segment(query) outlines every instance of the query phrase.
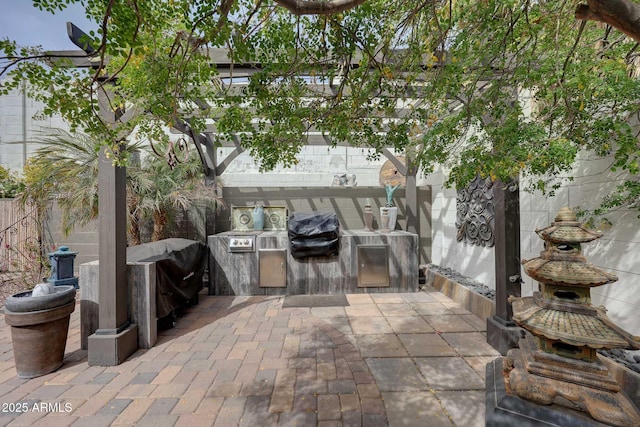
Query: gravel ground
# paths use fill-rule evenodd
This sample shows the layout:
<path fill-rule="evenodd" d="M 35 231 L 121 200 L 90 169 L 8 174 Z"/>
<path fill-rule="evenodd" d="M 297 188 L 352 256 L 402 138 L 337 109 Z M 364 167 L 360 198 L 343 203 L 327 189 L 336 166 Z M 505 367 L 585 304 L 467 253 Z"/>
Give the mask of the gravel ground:
<path fill-rule="evenodd" d="M 442 267 L 434 264 L 427 264 L 428 269 L 438 273 L 488 298 L 495 300 L 495 290 L 491 289 L 482 283 L 466 276 L 452 269 L 446 267 Z M 620 349 L 612 350 L 598 350 L 599 353 L 619 363 L 636 372 L 640 373 L 640 351 L 632 351 Z"/>
<path fill-rule="evenodd" d="M 640 374 L 640 351 L 632 351 L 617 349 L 612 350 L 600 350 L 599 353 L 624 365 L 631 370 Z"/>
<path fill-rule="evenodd" d="M 473 291 L 490 299 L 495 300 L 495 290 L 488 287 L 482 283 L 466 276 L 452 269 L 446 267 L 442 267 L 434 264 L 427 264 L 427 268 L 432 271 L 436 272 L 464 286 L 473 290 Z"/>

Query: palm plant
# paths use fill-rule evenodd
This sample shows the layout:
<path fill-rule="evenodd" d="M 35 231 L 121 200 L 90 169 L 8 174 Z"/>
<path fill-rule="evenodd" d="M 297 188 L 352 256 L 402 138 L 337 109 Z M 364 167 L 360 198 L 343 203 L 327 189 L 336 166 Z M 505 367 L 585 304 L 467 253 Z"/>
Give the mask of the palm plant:
<path fill-rule="evenodd" d="M 73 135 L 63 130 L 56 129 L 41 139 L 41 146 L 30 159 L 28 164 L 25 168 L 25 191 L 20 195 L 23 202 L 35 203 L 43 209 L 53 202 L 57 202 L 62 212 L 62 231 L 66 236 L 77 226 L 84 226 L 96 218 L 98 214 L 97 202 L 98 198 L 98 145 L 91 137 L 79 134 Z"/>
<path fill-rule="evenodd" d="M 142 176 L 137 177 L 136 208 L 131 214 L 142 220 L 152 218 L 153 227 L 151 240 L 156 241 L 166 237 L 166 227 L 176 216 L 180 211 L 189 213 L 196 224 L 205 224 L 206 207 L 218 208 L 223 205 L 222 199 L 217 193 L 216 186 L 206 184 L 203 179 L 201 166 L 198 158 L 190 158 L 172 168 L 163 158 L 148 154 L 142 161 Z"/>
<path fill-rule="evenodd" d="M 67 236 L 75 227 L 86 225 L 98 217 L 98 153 L 101 143 L 86 135 L 74 134 L 61 130 L 56 130 L 42 139 L 41 146 L 30 160 L 29 165 L 25 170 L 25 189 L 20 198 L 25 202 L 36 203 L 44 208 L 52 202 L 57 202 L 62 212 L 62 230 Z M 171 170 L 163 159 L 148 153 L 141 144 L 129 144 L 124 147 L 134 158 L 142 153 L 143 159 L 127 167 L 127 197 L 129 242 L 134 245 L 142 242 L 140 226 L 145 219 L 150 218 L 154 221 L 152 241 L 163 238 L 165 225 L 177 208 L 187 209 L 196 206 L 196 200 L 206 200 L 217 206 L 222 202 L 212 187 L 206 187 L 198 165 L 195 161 L 185 162 Z"/>
<path fill-rule="evenodd" d="M 26 163 L 23 170 L 23 189 L 17 196 L 22 205 L 32 207 L 36 213 L 38 232 L 38 243 L 31 246 L 32 258 L 39 261 L 29 268 L 37 278 L 41 278 L 43 272 L 48 269 L 46 253 L 54 245 L 47 231 L 51 203 L 57 203 L 61 210 L 62 230 L 65 235 L 69 234 L 74 227 L 88 224 L 93 219 L 97 217 L 97 146 L 93 140 L 83 135 L 74 136 L 62 130 L 53 130 L 42 138 L 42 145 Z"/>

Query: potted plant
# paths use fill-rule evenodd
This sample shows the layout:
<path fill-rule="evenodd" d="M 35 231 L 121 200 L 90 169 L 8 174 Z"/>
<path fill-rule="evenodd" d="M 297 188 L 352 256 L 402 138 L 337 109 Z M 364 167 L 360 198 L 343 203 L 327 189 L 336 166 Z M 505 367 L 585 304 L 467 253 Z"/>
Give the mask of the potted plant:
<path fill-rule="evenodd" d="M 393 203 L 393 194 L 398 187 L 400 187 L 400 183 L 394 186 L 388 183 L 385 183 L 384 186 L 386 193 L 386 202 L 385 206 L 380 208 L 380 216 L 382 224 L 383 229 L 391 231 L 395 229 L 397 218 L 397 207 Z M 386 217 L 388 217 L 388 223 L 385 228 Z"/>

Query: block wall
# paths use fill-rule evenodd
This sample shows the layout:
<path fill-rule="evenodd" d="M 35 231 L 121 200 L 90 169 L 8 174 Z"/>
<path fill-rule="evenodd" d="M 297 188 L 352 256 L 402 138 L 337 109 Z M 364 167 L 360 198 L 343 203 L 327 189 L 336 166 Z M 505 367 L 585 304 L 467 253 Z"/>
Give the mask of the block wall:
<path fill-rule="evenodd" d="M 267 173 L 260 173 L 258 164 L 246 151 L 234 159 L 221 177 L 221 181 L 225 185 L 236 187 L 327 187 L 331 186 L 335 175 L 346 174 L 350 176 L 355 175 L 355 181 L 358 187 L 373 187 L 380 186 L 379 173 L 387 159 L 383 157 L 376 159 L 367 158 L 369 151 L 364 148 L 344 147 L 304 146 L 298 156 L 298 164 L 287 168 L 279 166 L 274 171 Z M 222 162 L 234 149 L 230 148 L 219 148 L 216 153 L 218 162 Z"/>
<path fill-rule="evenodd" d="M 29 157 L 38 146 L 37 140 L 50 129 L 59 128 L 69 129 L 60 117 L 40 117 L 44 105 L 24 95 L 22 90 L 14 90 L 10 94 L 0 97 L 0 166 L 19 172 L 24 165 L 24 159 Z"/>

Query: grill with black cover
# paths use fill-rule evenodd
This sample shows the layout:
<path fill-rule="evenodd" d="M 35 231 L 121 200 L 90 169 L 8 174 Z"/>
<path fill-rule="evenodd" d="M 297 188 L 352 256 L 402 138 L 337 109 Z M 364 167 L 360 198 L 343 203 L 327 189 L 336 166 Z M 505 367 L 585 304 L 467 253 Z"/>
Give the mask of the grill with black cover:
<path fill-rule="evenodd" d="M 311 212 L 313 213 L 295 212 L 289 216 L 288 225 L 288 233 L 291 255 L 297 259 L 309 257 L 336 256 L 339 251 L 339 223 L 336 213 Z"/>

